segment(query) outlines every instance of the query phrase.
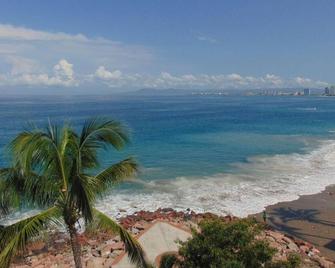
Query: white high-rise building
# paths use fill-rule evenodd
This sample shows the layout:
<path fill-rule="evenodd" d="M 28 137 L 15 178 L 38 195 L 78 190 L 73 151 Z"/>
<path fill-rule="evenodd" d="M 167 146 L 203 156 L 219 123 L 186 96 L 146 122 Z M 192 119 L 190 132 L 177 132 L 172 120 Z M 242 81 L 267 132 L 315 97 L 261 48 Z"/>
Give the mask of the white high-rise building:
<path fill-rule="evenodd" d="M 335 96 L 335 86 L 330 86 L 332 87 L 326 87 L 325 89 L 325 93 L 324 94 L 328 96 Z"/>
<path fill-rule="evenodd" d="M 304 94 L 305 96 L 309 96 L 311 92 L 309 88 L 305 88 L 304 90 Z"/>

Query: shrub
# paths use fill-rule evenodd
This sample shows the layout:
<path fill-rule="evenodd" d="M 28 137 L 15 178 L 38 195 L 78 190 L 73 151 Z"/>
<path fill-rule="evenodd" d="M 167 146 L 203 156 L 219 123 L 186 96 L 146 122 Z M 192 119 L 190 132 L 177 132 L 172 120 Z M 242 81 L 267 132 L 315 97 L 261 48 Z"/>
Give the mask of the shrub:
<path fill-rule="evenodd" d="M 178 260 L 176 255 L 172 254 L 165 254 L 167 255 L 163 255 L 160 262 L 160 268 L 171 268 L 176 264 Z"/>
<path fill-rule="evenodd" d="M 231 223 L 226 223 L 218 219 L 214 220 L 200 222 L 201 232 L 193 232 L 193 238 L 181 244 L 179 253 L 183 261 L 180 263 L 180 267 L 189 267 L 200 268 L 209 267 L 214 268 L 218 267 L 233 268 L 239 268 L 246 267 L 250 268 L 259 267 L 271 260 L 275 250 L 269 247 L 268 243 L 264 241 L 256 240 L 256 235 L 260 233 L 261 227 L 253 221 L 249 220 L 241 220 Z"/>
<path fill-rule="evenodd" d="M 160 267 L 169 268 L 173 267 L 188 268 L 257 268 L 261 267 L 274 268 L 291 268 L 298 267 L 300 263 L 300 258 L 296 255 L 290 256 L 288 262 L 272 262 L 272 258 L 276 251 L 276 249 L 270 247 L 267 241 L 256 239 L 256 237 L 261 231 L 263 227 L 252 220 L 244 219 L 228 223 L 216 219 L 214 220 L 204 221 L 199 224 L 200 232 L 193 231 L 193 237 L 185 242 L 180 242 L 181 246 L 179 250 L 179 258 L 174 257 L 175 261 L 173 264 L 173 259 L 166 256 L 162 259 Z"/>

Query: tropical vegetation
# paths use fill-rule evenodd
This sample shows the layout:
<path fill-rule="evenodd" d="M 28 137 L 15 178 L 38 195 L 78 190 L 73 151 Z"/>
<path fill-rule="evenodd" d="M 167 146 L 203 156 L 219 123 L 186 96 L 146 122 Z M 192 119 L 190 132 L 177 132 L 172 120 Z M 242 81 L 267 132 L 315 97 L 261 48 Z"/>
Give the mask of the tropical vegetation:
<path fill-rule="evenodd" d="M 130 141 L 127 129 L 119 122 L 107 119 L 95 118 L 85 122 L 79 131 L 68 123 L 61 127 L 50 123 L 44 128 L 33 127 L 18 134 L 10 144 L 9 149 L 11 160 L 11 166 L 0 169 L 0 210 L 2 216 L 22 206 L 38 208 L 40 212 L 37 214 L 0 228 L 0 267 L 8 267 L 16 254 L 24 250 L 28 242 L 38 237 L 42 231 L 61 226 L 65 227 L 69 234 L 74 259 L 75 267 L 82 268 L 81 253 L 81 246 L 78 240 L 78 222 L 82 221 L 88 226 L 94 223 L 99 229 L 111 230 L 119 234 L 131 261 L 139 267 L 147 267 L 143 252 L 138 242 L 121 226 L 115 221 L 94 207 L 96 200 L 113 186 L 135 175 L 138 169 L 138 165 L 134 159 L 128 158 L 101 168 L 99 154 L 101 150 L 113 148 L 119 151 Z"/>
<path fill-rule="evenodd" d="M 256 238 L 262 229 L 261 225 L 252 220 L 244 219 L 228 223 L 217 219 L 212 220 L 202 221 L 199 225 L 200 231 L 194 230 L 192 238 L 185 242 L 180 242 L 181 247 L 179 249 L 178 254 L 168 254 L 163 256 L 160 263 L 160 268 L 170 268 L 174 267 L 183 268 L 189 267 L 196 268 L 257 268 L 261 267 L 272 268 L 294 268 L 299 266 L 301 260 L 296 256 L 290 256 L 288 261 L 277 262 L 273 262 L 272 259 L 277 249 L 272 248 L 266 241 Z"/>

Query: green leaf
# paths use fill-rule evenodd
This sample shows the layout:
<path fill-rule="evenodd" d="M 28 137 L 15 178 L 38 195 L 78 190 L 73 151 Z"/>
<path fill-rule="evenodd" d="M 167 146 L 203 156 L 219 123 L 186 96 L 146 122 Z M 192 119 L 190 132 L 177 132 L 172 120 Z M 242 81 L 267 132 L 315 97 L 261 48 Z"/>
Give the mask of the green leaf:
<path fill-rule="evenodd" d="M 79 211 L 81 215 L 85 220 L 87 222 L 91 221 L 93 217 L 92 214 L 92 205 L 95 199 L 95 196 L 94 191 L 95 187 L 89 177 L 84 175 L 85 174 L 79 174 L 81 175 L 76 175 L 72 177 L 72 182 L 70 190 L 69 189 L 70 204 L 74 204 L 74 207 Z"/>
<path fill-rule="evenodd" d="M 8 226 L 6 226 L 2 229 L 0 229 L 0 267 L 9 267 L 10 261 L 15 255 L 17 251 L 24 250 L 27 243 L 33 238 L 37 237 L 41 231 L 45 230 L 49 224 L 53 222 L 59 224 L 58 219 L 61 214 L 57 207 L 53 207 L 51 208 L 31 217 L 27 218 Z"/>
<path fill-rule="evenodd" d="M 128 179 L 133 176 L 138 172 L 138 165 L 136 161 L 132 158 L 129 158 L 114 164 L 107 168 L 102 171 L 94 177 L 94 181 L 96 185 L 95 191 L 99 194 L 101 194 L 113 186 Z"/>
<path fill-rule="evenodd" d="M 125 246 L 125 251 L 127 252 L 131 262 L 136 264 L 138 266 L 136 267 L 141 267 L 145 268 L 150 266 L 146 262 L 144 253 L 139 243 L 121 226 L 109 217 L 96 209 L 94 209 L 94 213 L 95 219 L 97 225 L 99 229 L 109 230 L 120 235 L 121 240 L 124 242 Z"/>
<path fill-rule="evenodd" d="M 14 169 L 10 168 L 4 168 L 0 170 L 0 218 L 3 216 L 7 215 L 13 208 L 18 208 L 20 204 L 20 198 L 19 193 L 22 192 L 23 187 L 23 183 L 22 180 L 16 179 L 18 176 Z"/>
<path fill-rule="evenodd" d="M 1 212 L 9 211 L 10 208 L 18 208 L 23 203 L 25 207 L 36 206 L 44 208 L 44 207 L 52 205 L 56 200 L 58 196 L 58 190 L 60 186 L 57 180 L 51 180 L 42 176 L 38 175 L 31 171 L 31 172 L 23 174 L 23 171 L 16 167 L 11 168 L 5 168 L 0 170 L 0 210 L 2 207 L 3 211 Z"/>
<path fill-rule="evenodd" d="M 62 127 L 49 123 L 47 127 L 42 129 L 34 128 L 22 132 L 15 137 L 9 147 L 13 160 L 12 168 L 6 169 L 0 175 L 0 190 L 4 191 L 0 196 L 0 213 L 10 213 L 10 208 L 24 204 L 28 206 L 46 207 L 52 205 L 57 206 L 65 223 L 71 226 L 82 217 L 88 225 L 94 218 L 94 212 L 92 207 L 98 195 L 106 191 L 109 187 L 134 175 L 137 171 L 137 163 L 130 158 L 106 168 L 97 175 L 92 175 L 92 170 L 99 168 L 98 151 L 112 147 L 118 150 L 122 149 L 129 141 L 127 129 L 120 122 L 101 118 L 94 118 L 86 122 L 83 127 L 81 133 L 77 134 L 74 128 L 67 124 Z M 26 240 L 38 233 L 39 229 L 45 226 L 42 213 L 41 218 L 35 217 L 24 220 L 1 233 L 3 240 L 0 255 L 3 263 L 7 263 L 16 251 L 21 249 Z M 139 245 L 127 232 L 106 216 L 99 215 L 105 220 L 103 226 L 116 230 L 121 236 L 131 259 L 144 267 L 143 253 Z M 5 233 L 12 233 L 13 237 L 6 236 Z M 45 221 L 50 220 L 46 216 Z"/>
<path fill-rule="evenodd" d="M 126 128 L 119 122 L 112 120 L 97 117 L 86 121 L 82 129 L 80 137 L 79 145 L 81 165 L 85 168 L 98 167 L 97 150 L 102 149 L 107 149 L 109 145 L 115 148 L 115 149 L 120 150 L 129 142 L 128 132 Z"/>

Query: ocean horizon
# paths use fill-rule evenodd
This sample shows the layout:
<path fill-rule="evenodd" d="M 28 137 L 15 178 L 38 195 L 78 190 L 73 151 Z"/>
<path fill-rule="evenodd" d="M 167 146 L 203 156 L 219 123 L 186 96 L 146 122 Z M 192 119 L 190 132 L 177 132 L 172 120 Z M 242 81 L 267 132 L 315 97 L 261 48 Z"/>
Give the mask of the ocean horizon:
<path fill-rule="evenodd" d="M 6 146 L 13 137 L 32 123 L 38 126 L 46 125 L 49 120 L 56 123 L 68 122 L 76 127 L 80 127 L 84 120 L 96 116 L 108 117 L 124 122 L 130 129 L 132 142 L 122 153 L 111 150 L 100 155 L 103 166 L 121 159 L 129 155 L 134 156 L 141 165 L 140 173 L 135 183 L 126 183 L 117 187 L 98 202 L 97 207 L 108 214 L 117 217 L 140 210 L 154 210 L 158 208 L 169 207 L 179 210 L 191 209 L 200 212 L 211 212 L 223 215 L 228 214 L 244 216 L 262 211 L 264 207 L 282 201 L 288 201 L 296 199 L 301 195 L 320 192 L 328 185 L 335 184 L 335 169 L 332 165 L 335 158 L 335 123 L 334 116 L 335 108 L 334 99 L 330 97 L 230 96 L 108 96 L 52 97 L 48 96 L 28 97 L 0 97 L 0 131 L 1 167 L 9 165 L 9 159 L 5 157 Z M 7 220 L 11 221 L 35 212 L 30 210 L 24 210 L 11 215 Z"/>

